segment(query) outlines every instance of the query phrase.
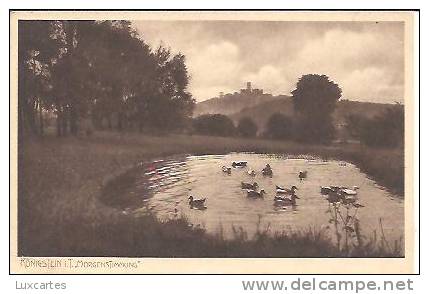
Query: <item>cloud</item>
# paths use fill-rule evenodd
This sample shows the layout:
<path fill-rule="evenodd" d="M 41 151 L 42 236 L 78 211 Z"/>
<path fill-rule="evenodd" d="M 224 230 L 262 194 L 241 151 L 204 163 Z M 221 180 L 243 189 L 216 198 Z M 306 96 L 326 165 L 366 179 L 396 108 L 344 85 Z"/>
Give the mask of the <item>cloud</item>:
<path fill-rule="evenodd" d="M 202 48 L 196 48 L 192 50 L 188 56 L 188 63 L 190 71 L 194 74 L 192 79 L 194 83 L 198 83 L 198 85 L 222 84 L 229 76 L 234 76 L 239 75 L 242 67 L 239 54 L 239 48 L 233 43 L 225 41 L 220 41 L 220 42 L 208 45 Z"/>
<path fill-rule="evenodd" d="M 352 71 L 346 78 L 342 79 L 341 85 L 345 90 L 343 96 L 354 100 L 360 96 L 362 101 L 378 101 L 383 102 L 384 99 L 392 99 L 395 101 L 399 101 L 402 99 L 402 95 L 404 88 L 402 84 L 392 84 L 391 77 L 386 71 L 380 68 L 372 67 L 367 67 L 363 69 Z"/>
<path fill-rule="evenodd" d="M 340 85 L 343 90 L 343 97 L 354 100 L 383 102 L 403 99 L 403 54 L 400 50 L 396 51 L 391 48 L 398 48 L 398 41 L 380 33 L 368 32 L 347 31 L 335 29 L 327 32 L 319 38 L 308 41 L 290 65 L 290 76 L 298 76 L 308 73 L 326 74 Z"/>
<path fill-rule="evenodd" d="M 265 92 L 271 93 L 276 95 L 284 93 L 287 91 L 287 83 L 284 72 L 280 69 L 272 65 L 264 65 L 255 73 L 251 73 L 245 74 L 243 78 L 242 77 L 242 82 L 251 81 L 254 85 L 254 86 L 259 88 L 263 88 Z"/>
<path fill-rule="evenodd" d="M 216 96 L 221 91 L 227 92 L 229 91 L 233 91 L 237 85 L 235 81 L 229 77 L 239 77 L 242 73 L 242 63 L 240 59 L 240 51 L 237 45 L 231 42 L 220 40 L 220 41 L 212 44 L 208 44 L 205 46 L 192 48 L 187 56 L 187 62 L 189 70 L 191 74 L 191 85 L 190 90 L 197 99 L 201 100 L 202 97 L 206 99 Z"/>
<path fill-rule="evenodd" d="M 209 21 L 180 21 L 146 22 L 135 22 L 136 28 L 152 46 L 158 45 L 161 40 L 175 52 L 181 52 L 186 55 L 188 68 L 191 76 L 190 90 L 198 102 L 216 96 L 220 91 L 232 92 L 244 87 L 246 81 L 250 81 L 257 87 L 276 94 L 289 94 L 301 75 L 311 73 L 326 74 L 343 88 L 343 97 L 353 100 L 383 102 L 403 101 L 404 81 L 404 56 L 403 23 L 397 22 L 253 22 Z"/>

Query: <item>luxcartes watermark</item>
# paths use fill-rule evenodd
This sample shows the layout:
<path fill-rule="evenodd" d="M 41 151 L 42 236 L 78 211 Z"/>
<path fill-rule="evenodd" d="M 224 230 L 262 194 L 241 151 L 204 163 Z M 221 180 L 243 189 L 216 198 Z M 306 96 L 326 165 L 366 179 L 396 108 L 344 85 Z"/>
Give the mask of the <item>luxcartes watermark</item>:
<path fill-rule="evenodd" d="M 64 282 L 51 282 L 53 281 L 45 282 L 22 282 L 16 281 L 15 284 L 15 289 L 20 290 L 64 290 L 67 288 L 67 284 Z"/>

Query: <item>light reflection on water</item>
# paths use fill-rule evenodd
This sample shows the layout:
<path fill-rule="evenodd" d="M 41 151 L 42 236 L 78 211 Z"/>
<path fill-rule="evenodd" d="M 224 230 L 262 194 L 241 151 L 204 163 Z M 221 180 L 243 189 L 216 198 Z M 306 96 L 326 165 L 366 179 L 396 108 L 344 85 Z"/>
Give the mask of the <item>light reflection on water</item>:
<path fill-rule="evenodd" d="M 326 212 L 329 203 L 320 195 L 320 186 L 330 185 L 345 186 L 358 186 L 359 202 L 366 206 L 358 212 L 362 231 L 367 235 L 372 234 L 375 229 L 380 233 L 379 218 L 381 218 L 386 239 L 391 240 L 398 239 L 403 236 L 404 222 L 404 214 L 403 201 L 392 195 L 377 185 L 352 164 L 335 161 L 325 161 L 308 158 L 291 158 L 286 156 L 239 153 L 222 155 L 191 156 L 169 160 L 160 160 L 143 166 L 137 178 L 133 192 L 141 196 L 143 204 L 136 213 L 154 212 L 160 219 L 174 218 L 183 215 L 194 225 L 202 226 L 210 233 L 221 233 L 227 238 L 233 235 L 233 226 L 237 229 L 242 228 L 250 238 L 258 227 L 263 230 L 269 226 L 270 232 L 295 229 L 304 229 L 309 227 L 324 228 L 329 225 L 329 216 Z M 276 184 L 289 187 L 293 185 L 298 187 L 297 195 L 301 198 L 297 200 L 297 206 L 275 207 L 273 200 Z M 248 182 L 256 181 L 267 193 L 263 199 L 249 199 L 240 186 L 241 181 Z M 190 208 L 188 204 L 189 195 L 199 198 L 206 198 L 207 209 L 203 211 Z M 222 165 L 230 166 L 232 161 L 248 161 L 247 168 L 233 168 L 231 175 L 221 172 Z M 271 164 L 274 174 L 272 178 L 262 176 L 260 172 L 267 163 Z M 300 181 L 297 174 L 302 170 L 308 171 L 308 178 Z M 253 169 L 259 173 L 254 177 L 247 174 L 248 168 Z"/>

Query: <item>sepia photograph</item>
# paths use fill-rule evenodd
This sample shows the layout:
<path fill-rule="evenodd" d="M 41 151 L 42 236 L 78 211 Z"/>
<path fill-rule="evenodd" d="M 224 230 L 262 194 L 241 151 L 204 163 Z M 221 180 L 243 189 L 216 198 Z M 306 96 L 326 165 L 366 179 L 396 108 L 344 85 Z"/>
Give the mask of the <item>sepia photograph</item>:
<path fill-rule="evenodd" d="M 413 65 L 414 13 L 410 11 L 136 11 L 10 11 L 10 76 L 11 150 L 10 241 L 11 270 L 16 273 L 196 273 L 274 273 L 285 272 L 338 273 L 412 273 L 416 233 L 414 207 L 419 198 L 413 189 L 414 104 L 420 99 L 413 90 L 414 74 Z"/>

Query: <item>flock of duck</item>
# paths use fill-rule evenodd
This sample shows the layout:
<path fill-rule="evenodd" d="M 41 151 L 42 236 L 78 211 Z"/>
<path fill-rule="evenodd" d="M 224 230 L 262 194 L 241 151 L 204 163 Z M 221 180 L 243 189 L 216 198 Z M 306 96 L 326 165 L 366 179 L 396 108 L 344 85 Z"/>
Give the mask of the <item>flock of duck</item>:
<path fill-rule="evenodd" d="M 351 204 L 358 208 L 363 206 L 357 202 L 357 191 L 360 187 L 354 186 L 352 188 L 340 186 L 322 186 L 320 189 L 320 193 L 325 196 L 327 196 L 327 200 L 331 203 L 341 202 L 345 204 Z M 274 197 L 274 205 L 283 206 L 296 206 L 296 200 L 300 198 L 295 194 L 298 189 L 295 185 L 288 188 L 276 185 L 276 193 Z M 259 186 L 257 182 L 250 183 L 248 182 L 241 182 L 241 189 L 245 190 L 248 198 L 263 198 L 266 192 L 263 188 L 258 191 Z M 189 196 L 189 204 L 191 208 L 200 209 L 207 209 L 206 202 L 206 198 L 200 198 L 198 199 L 192 196 Z M 221 171 L 231 176 L 233 168 L 247 168 L 247 161 L 232 161 L 231 167 L 223 166 L 221 167 Z M 266 163 L 266 166 L 262 169 L 261 174 L 264 176 L 273 177 L 273 171 L 270 165 Z M 308 175 L 307 171 L 299 171 L 298 176 L 299 180 L 304 180 Z M 257 173 L 252 169 L 248 169 L 246 173 L 250 176 L 255 177 Z"/>

